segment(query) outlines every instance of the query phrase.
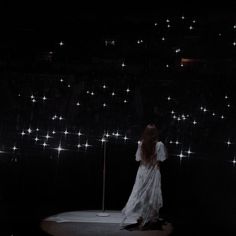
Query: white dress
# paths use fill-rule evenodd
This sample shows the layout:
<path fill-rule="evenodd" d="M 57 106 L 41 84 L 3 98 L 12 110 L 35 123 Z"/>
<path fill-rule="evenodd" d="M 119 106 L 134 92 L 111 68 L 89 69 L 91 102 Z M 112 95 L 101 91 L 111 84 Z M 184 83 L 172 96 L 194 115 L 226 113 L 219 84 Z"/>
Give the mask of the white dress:
<path fill-rule="evenodd" d="M 161 176 L 159 168 L 156 164 L 152 165 L 145 165 L 141 162 L 137 172 L 136 179 L 130 196 L 125 206 L 122 210 L 123 219 L 120 226 L 123 226 L 127 218 L 130 217 L 138 219 L 142 217 L 143 221 L 142 223 L 143 225 L 148 222 L 157 220 L 159 216 L 159 210 L 163 205 L 161 186 Z M 156 145 L 156 152 L 155 150 L 156 161 L 164 161 L 166 158 L 166 150 L 164 144 L 161 142 L 157 142 Z M 142 143 L 139 143 L 138 148 L 136 154 L 136 161 L 141 161 L 141 147 Z"/>

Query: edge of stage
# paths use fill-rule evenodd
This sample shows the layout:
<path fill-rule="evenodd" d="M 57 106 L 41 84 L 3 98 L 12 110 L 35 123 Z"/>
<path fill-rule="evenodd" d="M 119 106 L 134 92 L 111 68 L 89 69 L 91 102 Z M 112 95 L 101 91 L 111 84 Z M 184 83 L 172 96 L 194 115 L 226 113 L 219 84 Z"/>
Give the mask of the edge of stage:
<path fill-rule="evenodd" d="M 162 230 L 147 230 L 143 231 L 139 230 L 131 230 L 121 229 L 120 224 L 122 220 L 122 215 L 120 211 L 108 211 L 102 212 L 98 210 L 92 210 L 88 211 L 73 211 L 65 212 L 50 216 L 46 218 L 41 221 L 41 229 L 51 235 L 60 236 L 73 236 L 77 235 L 90 236 L 97 235 L 95 236 L 104 235 L 123 235 L 121 236 L 130 235 L 143 235 L 147 236 L 156 235 L 170 235 L 173 230 L 171 223 L 166 223 L 168 224 L 162 226 Z M 135 219 L 130 218 L 125 221 L 125 225 L 131 225 L 136 223 Z M 107 216 L 101 216 L 101 213 L 107 213 Z"/>

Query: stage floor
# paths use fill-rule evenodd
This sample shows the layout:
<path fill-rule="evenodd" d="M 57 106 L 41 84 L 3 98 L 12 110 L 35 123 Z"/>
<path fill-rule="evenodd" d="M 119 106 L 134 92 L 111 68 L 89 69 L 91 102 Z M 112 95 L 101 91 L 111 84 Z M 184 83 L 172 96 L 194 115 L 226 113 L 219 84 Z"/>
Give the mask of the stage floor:
<path fill-rule="evenodd" d="M 163 226 L 162 230 L 144 230 L 146 231 L 120 229 L 120 223 L 122 219 L 121 212 L 117 211 L 106 211 L 110 216 L 98 216 L 99 211 L 73 211 L 71 212 L 66 212 L 54 215 L 44 219 L 41 224 L 41 227 L 43 230 L 51 235 L 60 236 L 94 236 L 92 235 L 101 236 L 99 235 L 107 236 L 111 235 L 117 236 L 121 235 L 124 236 L 128 235 L 153 236 L 151 235 L 161 236 L 170 235 L 173 229 L 171 224 L 169 223 Z M 132 224 L 136 223 L 136 219 L 130 219 L 125 222 L 127 224 Z"/>

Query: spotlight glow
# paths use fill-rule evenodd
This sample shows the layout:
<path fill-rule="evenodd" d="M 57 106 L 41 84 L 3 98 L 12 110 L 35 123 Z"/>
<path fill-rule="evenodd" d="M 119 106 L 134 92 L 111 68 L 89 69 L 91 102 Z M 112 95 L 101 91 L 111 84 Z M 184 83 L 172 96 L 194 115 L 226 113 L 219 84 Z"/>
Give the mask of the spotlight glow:
<path fill-rule="evenodd" d="M 229 146 L 232 144 L 230 140 L 229 140 L 225 143 Z"/>

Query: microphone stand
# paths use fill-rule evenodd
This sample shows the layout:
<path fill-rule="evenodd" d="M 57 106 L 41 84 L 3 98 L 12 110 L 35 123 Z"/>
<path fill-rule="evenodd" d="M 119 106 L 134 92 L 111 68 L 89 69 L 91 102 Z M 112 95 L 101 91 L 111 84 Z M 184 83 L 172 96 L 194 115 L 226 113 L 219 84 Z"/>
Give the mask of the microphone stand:
<path fill-rule="evenodd" d="M 104 156 L 103 161 L 103 188 L 102 203 L 102 212 L 98 213 L 97 216 L 104 217 L 106 217 L 110 215 L 111 214 L 106 213 L 105 210 L 105 189 L 106 185 L 105 187 L 106 181 L 106 141 L 104 141 L 104 153 L 103 158 Z"/>

